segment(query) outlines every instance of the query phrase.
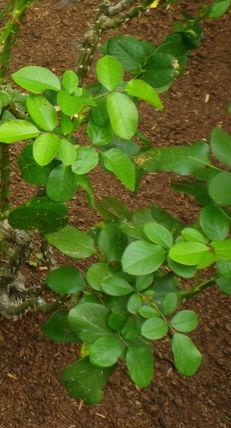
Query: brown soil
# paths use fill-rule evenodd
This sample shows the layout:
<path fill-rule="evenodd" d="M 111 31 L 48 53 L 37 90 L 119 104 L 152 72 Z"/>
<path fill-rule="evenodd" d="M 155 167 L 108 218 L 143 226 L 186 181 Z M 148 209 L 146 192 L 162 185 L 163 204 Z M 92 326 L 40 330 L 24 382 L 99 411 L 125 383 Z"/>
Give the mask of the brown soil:
<path fill-rule="evenodd" d="M 110 379 L 103 404 L 96 406 L 86 405 L 70 398 L 59 381 L 59 372 L 75 359 L 77 351 L 75 346 L 58 345 L 50 342 L 41 335 L 40 326 L 44 319 L 42 315 L 28 314 L 15 322 L 1 318 L 0 331 L 0 428 L 7 428 L 83 428 L 114 427 L 139 428 L 231 428 L 230 393 L 230 373 L 231 333 L 229 299 L 214 288 L 189 303 L 200 315 L 200 326 L 193 336 L 204 356 L 203 364 L 198 374 L 192 378 L 187 379 L 177 374 L 171 365 L 167 342 L 157 346 L 156 376 L 151 386 L 144 390 L 138 390 L 128 379 L 123 366 Z M 221 124 L 226 130 L 231 131 L 230 118 L 227 113 L 227 106 L 231 101 L 230 73 L 231 65 L 231 14 L 227 13 L 221 20 L 205 24 L 205 36 L 201 48 L 192 54 L 186 74 L 175 83 L 170 91 L 163 96 L 165 107 L 164 113 L 158 114 L 145 107 L 143 111 L 143 127 L 155 145 L 189 144 L 199 138 L 208 138 L 212 128 Z M 94 12 L 94 8 L 98 1 L 94 0 L 69 3 L 52 0 L 43 0 L 38 2 L 28 14 L 21 31 L 21 35 L 15 47 L 11 70 L 30 64 L 46 66 L 58 73 L 73 67 L 77 54 L 75 41 L 80 40 Z M 101 172 L 93 177 L 95 190 L 100 197 L 110 193 L 122 198 L 133 208 L 155 202 L 189 222 L 194 219 L 198 208 L 189 198 L 175 193 L 168 188 L 172 178 L 164 174 L 147 176 L 136 199 L 124 191 L 113 178 L 107 179 Z M 167 12 L 154 10 L 122 28 L 121 32 L 158 42 L 168 33 L 174 20 L 179 16 L 179 10 L 193 7 L 201 2 L 181 2 L 180 6 Z M 81 196 L 72 207 L 71 219 L 80 227 L 85 228 L 94 222 L 96 217 L 86 206 L 85 199 Z M 12 201 L 24 200 L 24 195 L 28 195 L 28 188 L 12 175 Z"/>

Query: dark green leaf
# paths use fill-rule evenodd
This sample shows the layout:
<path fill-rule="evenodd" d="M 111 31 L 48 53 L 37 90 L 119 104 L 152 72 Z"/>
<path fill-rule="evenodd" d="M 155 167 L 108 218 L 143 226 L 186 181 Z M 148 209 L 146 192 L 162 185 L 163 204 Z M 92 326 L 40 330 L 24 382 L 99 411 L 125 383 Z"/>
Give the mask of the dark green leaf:
<path fill-rule="evenodd" d="M 201 210 L 200 215 L 200 225 L 203 231 L 208 237 L 209 239 L 214 240 L 224 240 L 228 236 L 229 232 L 230 223 L 228 219 L 220 208 L 214 205 L 208 205 Z"/>
<path fill-rule="evenodd" d="M 90 344 L 89 349 L 90 353 L 89 357 L 92 364 L 99 367 L 108 367 L 112 366 L 117 362 L 120 357 L 122 353 L 122 344 L 118 338 L 113 336 L 103 336 L 96 340 L 94 343 Z"/>
<path fill-rule="evenodd" d="M 154 361 L 151 346 L 146 345 L 139 346 L 129 347 L 126 354 L 126 364 L 131 378 L 136 385 L 141 388 L 147 387 L 150 383 L 153 377 Z"/>
<path fill-rule="evenodd" d="M 120 261 L 123 252 L 127 243 L 127 238 L 120 230 L 116 224 L 109 224 L 105 225 L 99 235 L 98 244 L 99 248 L 102 255 L 107 258 L 108 261 Z"/>
<path fill-rule="evenodd" d="M 174 183 L 171 186 L 174 190 L 188 194 L 192 196 L 197 200 L 199 204 L 203 206 L 208 204 L 211 203 L 211 199 L 208 193 L 208 188 L 204 183 L 197 181 L 192 182 L 190 181 L 182 181 Z"/>
<path fill-rule="evenodd" d="M 70 326 L 73 330 L 78 332 L 80 337 L 84 342 L 88 343 L 92 343 L 103 336 L 111 335 L 111 331 L 108 326 L 106 321 L 109 313 L 108 309 L 104 306 L 99 304 L 93 303 L 81 303 L 71 309 L 69 313 L 68 320 Z"/>
<path fill-rule="evenodd" d="M 141 75 L 144 80 L 152 86 L 157 89 L 164 87 L 171 83 L 174 78 L 176 77 L 179 72 L 179 64 L 177 59 L 173 56 L 167 53 L 154 53 L 149 59 L 146 64 L 144 73 Z"/>
<path fill-rule="evenodd" d="M 89 285 L 94 289 L 98 291 L 102 291 L 102 283 L 105 278 L 112 274 L 112 272 L 107 263 L 99 262 L 91 265 L 87 272 L 87 280 Z"/>
<path fill-rule="evenodd" d="M 19 229 L 29 230 L 32 229 L 39 229 L 43 233 L 51 233 L 56 231 L 63 227 L 67 224 L 67 215 L 68 213 L 67 208 L 64 204 L 52 201 L 46 197 L 36 198 L 25 204 L 18 207 L 10 212 L 8 219 L 12 227 Z"/>
<path fill-rule="evenodd" d="M 125 35 L 120 35 L 114 37 L 107 42 L 106 49 L 106 53 L 115 57 L 123 64 L 124 70 L 129 71 L 134 71 L 140 69 L 143 61 L 145 57 L 145 52 L 141 42 L 133 37 Z"/>
<path fill-rule="evenodd" d="M 32 184 L 34 184 L 40 186 L 45 186 L 47 180 L 50 173 L 51 169 L 50 167 L 42 167 L 39 165 L 37 163 L 34 159 L 33 154 L 33 145 L 31 144 L 27 144 L 23 149 L 20 154 L 18 158 L 18 163 L 20 170 L 23 179 Z"/>
<path fill-rule="evenodd" d="M 62 381 L 67 389 L 69 393 L 72 397 L 80 399 L 85 401 L 90 404 L 96 404 L 100 402 L 103 398 L 103 389 L 106 384 L 108 379 L 112 373 L 113 369 L 112 367 L 108 368 L 97 368 L 91 364 L 88 357 L 87 357 L 74 363 L 69 367 L 63 370 L 62 375 Z"/>
<path fill-rule="evenodd" d="M 76 190 L 77 185 L 76 184 L 75 176 L 70 167 L 61 164 L 52 170 L 48 178 L 46 185 L 46 191 L 49 198 L 55 201 L 63 202 L 69 200 L 75 196 Z"/>
<path fill-rule="evenodd" d="M 47 234 L 46 237 L 49 243 L 57 248 L 66 255 L 73 258 L 78 259 L 86 258 L 92 255 L 95 251 L 93 239 L 84 232 L 80 231 L 76 228 L 72 226 L 68 225 L 56 233 Z"/>
<path fill-rule="evenodd" d="M 219 277 L 216 279 L 216 283 L 218 286 L 225 294 L 230 295 L 231 295 L 231 278 L 228 279 L 223 277 Z"/>
<path fill-rule="evenodd" d="M 214 128 L 211 135 L 211 140 L 210 142 L 212 151 L 215 156 L 218 160 L 222 162 L 226 165 L 231 168 L 231 136 L 224 131 L 220 128 Z"/>
<path fill-rule="evenodd" d="M 175 333 L 172 340 L 172 348 L 174 356 L 175 365 L 178 371 L 185 376 L 191 376 L 195 374 L 201 364 L 202 359 L 200 351 L 197 348 L 189 337 L 183 334 Z"/>
<path fill-rule="evenodd" d="M 59 311 L 54 314 L 44 323 L 42 327 L 42 331 L 49 339 L 59 343 L 76 343 L 80 342 L 80 339 L 77 333 L 72 331 L 69 326 L 67 321 L 68 311 Z"/>
<path fill-rule="evenodd" d="M 84 282 L 83 278 L 81 274 L 75 267 L 71 266 L 64 266 L 49 272 L 47 278 L 47 283 L 50 288 L 57 293 L 72 294 L 78 293 L 83 290 L 84 286 Z"/>
<path fill-rule="evenodd" d="M 208 189 L 211 197 L 217 204 L 223 206 L 227 205 L 231 205 L 231 173 L 229 172 L 221 172 L 217 174 L 210 180 Z"/>
<path fill-rule="evenodd" d="M 138 294 L 134 293 L 133 293 L 128 300 L 127 305 L 127 309 L 130 313 L 135 314 L 138 312 L 143 303 L 141 298 Z"/>

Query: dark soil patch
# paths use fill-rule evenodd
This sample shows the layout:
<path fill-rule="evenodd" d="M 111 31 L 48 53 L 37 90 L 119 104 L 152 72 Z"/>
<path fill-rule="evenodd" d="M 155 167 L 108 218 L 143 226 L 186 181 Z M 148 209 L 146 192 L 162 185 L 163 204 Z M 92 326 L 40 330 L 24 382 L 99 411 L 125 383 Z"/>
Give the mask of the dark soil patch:
<path fill-rule="evenodd" d="M 144 390 L 138 390 L 128 379 L 123 366 L 110 379 L 103 404 L 96 406 L 88 406 L 70 398 L 59 381 L 59 372 L 76 358 L 76 347 L 59 345 L 50 342 L 41 335 L 40 327 L 44 317 L 40 315 L 28 314 L 15 322 L 1 318 L 0 331 L 1 360 L 0 365 L 0 428 L 51 428 L 96 428 L 100 427 L 153 428 L 227 428 L 231 426 L 230 398 L 230 375 L 231 333 L 229 300 L 214 288 L 192 301 L 191 307 L 198 311 L 200 318 L 200 327 L 193 335 L 204 356 L 204 362 L 198 374 L 192 378 L 187 379 L 178 375 L 172 368 L 167 342 L 157 346 L 156 376 L 151 386 Z M 227 13 L 220 21 L 206 23 L 204 40 L 200 49 L 192 54 L 186 74 L 175 83 L 170 91 L 164 95 L 165 110 L 160 115 L 145 107 L 143 111 L 143 127 L 152 140 L 154 145 L 189 144 L 197 139 L 208 138 L 212 128 L 221 124 L 226 130 L 231 131 L 230 118 L 226 112 L 231 99 L 230 73 L 231 67 L 231 14 Z M 58 73 L 73 67 L 77 54 L 75 41 L 80 40 L 93 16 L 93 10 L 98 2 L 89 0 L 75 3 L 58 2 L 54 0 L 44 0 L 38 2 L 28 14 L 15 49 L 11 69 L 14 70 L 24 65 L 35 64 L 48 67 Z M 144 182 L 137 197 L 127 194 L 113 178 L 105 178 L 103 172 L 93 176 L 95 190 L 100 197 L 110 194 L 124 199 L 133 208 L 155 202 L 189 222 L 194 219 L 198 208 L 190 199 L 168 189 L 172 178 L 165 174 L 148 176 Z M 170 30 L 173 20 L 179 16 L 180 7 L 173 11 L 152 11 L 122 28 L 121 32 L 157 42 Z M 83 229 L 94 223 L 96 216 L 86 206 L 85 198 L 81 196 L 72 207 L 71 217 L 73 222 Z M 27 186 L 19 181 L 16 172 L 12 179 L 12 202 L 24 201 L 30 191 Z M 190 9 L 201 2 L 180 2 L 181 6 Z M 12 152 L 12 161 L 16 155 Z"/>

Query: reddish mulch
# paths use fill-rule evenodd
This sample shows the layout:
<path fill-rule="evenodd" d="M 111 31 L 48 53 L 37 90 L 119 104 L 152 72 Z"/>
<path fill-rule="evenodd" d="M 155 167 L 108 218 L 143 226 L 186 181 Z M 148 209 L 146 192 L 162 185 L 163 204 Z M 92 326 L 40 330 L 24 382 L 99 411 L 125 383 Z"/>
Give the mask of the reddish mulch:
<path fill-rule="evenodd" d="M 229 299 L 214 288 L 190 302 L 190 306 L 199 312 L 200 326 L 193 336 L 204 356 L 203 364 L 197 375 L 192 378 L 185 378 L 177 374 L 172 366 L 167 342 L 157 345 L 156 375 L 151 386 L 144 390 L 139 390 L 128 380 L 124 367 L 120 367 L 110 380 L 103 404 L 96 406 L 86 405 L 70 398 L 59 381 L 59 372 L 76 358 L 77 350 L 73 345 L 65 346 L 52 343 L 42 336 L 40 327 L 44 317 L 40 315 L 28 314 L 16 321 L 1 319 L 0 330 L 0 428 L 83 428 L 113 427 L 138 428 L 231 428 L 230 393 L 230 375 L 231 333 Z M 142 111 L 143 127 L 155 145 L 189 144 L 199 138 L 208 138 L 212 128 L 221 125 L 231 132 L 230 117 L 227 113 L 227 106 L 231 101 L 230 71 L 231 67 L 231 14 L 227 13 L 221 20 L 205 24 L 205 37 L 201 47 L 193 53 L 186 72 L 163 97 L 165 108 L 163 113 L 157 113 L 146 107 Z M 87 28 L 88 21 L 93 17 L 94 6 L 99 2 L 94 0 L 69 3 L 64 1 L 44 0 L 38 2 L 28 14 L 21 31 L 21 35 L 15 47 L 11 70 L 30 64 L 46 66 L 59 73 L 73 67 L 77 54 L 75 41 L 79 41 Z M 100 197 L 110 193 L 122 198 L 133 208 L 155 202 L 189 222 L 194 219 L 198 208 L 189 198 L 175 193 L 168 188 L 172 178 L 164 174 L 147 176 L 136 198 L 130 195 L 112 178 L 106 180 L 103 172 L 93 175 L 95 189 Z M 182 6 L 188 10 L 199 2 L 185 2 L 172 11 L 153 11 L 121 28 L 121 32 L 158 42 L 168 33 Z M 81 194 L 76 203 L 72 204 L 71 220 L 83 229 L 95 222 L 96 216 L 86 206 L 85 199 Z M 16 179 L 16 172 L 12 177 L 12 202 L 24 200 L 30 191 L 27 186 Z M 16 157 L 12 152 L 12 161 Z"/>

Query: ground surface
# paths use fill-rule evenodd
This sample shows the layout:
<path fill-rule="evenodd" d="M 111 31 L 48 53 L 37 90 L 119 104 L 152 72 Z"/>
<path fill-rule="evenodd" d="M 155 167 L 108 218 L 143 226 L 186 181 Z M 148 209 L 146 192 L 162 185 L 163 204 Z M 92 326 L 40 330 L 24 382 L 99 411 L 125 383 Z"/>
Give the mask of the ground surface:
<path fill-rule="evenodd" d="M 179 376 L 172 368 L 166 344 L 159 346 L 157 350 L 156 376 L 151 386 L 145 390 L 137 390 L 127 378 L 123 367 L 114 374 L 108 386 L 103 404 L 96 406 L 88 406 L 70 398 L 58 380 L 62 368 L 74 360 L 77 352 L 74 346 L 64 346 L 51 343 L 42 336 L 39 328 L 44 316 L 28 314 L 21 320 L 14 322 L 1 319 L 0 332 L 0 428 L 96 428 L 101 427 L 110 428 L 231 428 L 230 394 L 231 314 L 229 300 L 215 289 L 206 292 L 202 298 L 196 298 L 189 304 L 200 313 L 200 327 L 193 336 L 204 355 L 203 365 L 195 377 L 188 379 Z M 230 116 L 225 112 L 231 99 L 230 71 L 231 67 L 231 13 L 218 21 L 206 24 L 204 40 L 200 49 L 193 53 L 186 74 L 173 85 L 172 89 L 163 96 L 165 107 L 164 112 L 158 115 L 148 108 L 143 111 L 144 128 L 155 144 L 160 145 L 191 143 L 197 139 L 208 138 L 212 128 L 221 125 L 231 132 Z M 22 28 L 21 36 L 15 48 L 12 71 L 24 65 L 35 64 L 46 66 L 57 72 L 73 67 L 77 54 L 76 41 L 80 40 L 94 14 L 94 6 L 99 2 L 88 0 L 70 4 L 66 1 L 43 0 L 37 3 L 30 12 Z M 130 206 L 134 207 L 156 202 L 189 222 L 195 217 L 197 209 L 186 197 L 177 195 L 168 189 L 170 178 L 165 175 L 148 177 L 136 198 L 126 194 L 114 179 L 108 179 L 98 173 L 93 182 L 99 196 L 114 194 L 127 200 Z M 159 12 L 153 11 L 120 30 L 158 43 L 169 30 L 176 14 L 170 11 Z M 72 221 L 83 228 L 94 222 L 95 218 L 86 207 L 85 200 L 82 196 L 72 208 Z M 19 181 L 16 171 L 12 178 L 12 201 L 24 200 L 29 190 Z M 178 2 L 188 8 L 201 2 Z"/>

